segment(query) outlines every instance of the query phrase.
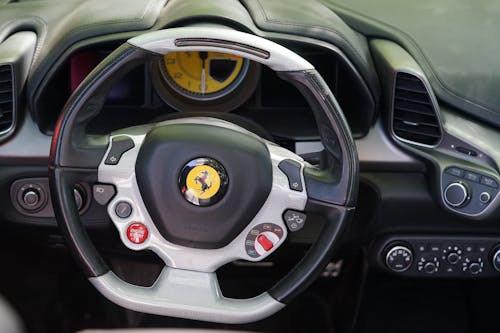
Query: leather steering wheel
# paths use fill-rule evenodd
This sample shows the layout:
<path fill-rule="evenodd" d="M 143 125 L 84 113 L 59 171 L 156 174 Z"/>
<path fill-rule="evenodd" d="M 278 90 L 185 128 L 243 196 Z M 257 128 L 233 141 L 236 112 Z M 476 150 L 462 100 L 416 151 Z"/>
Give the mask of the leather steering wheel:
<path fill-rule="evenodd" d="M 151 32 L 131 39 L 118 48 L 93 70 L 69 99 L 58 121 L 53 138 L 50 157 L 50 187 L 57 219 L 69 246 L 91 282 L 105 297 L 126 308 L 147 313 L 223 323 L 244 323 L 262 319 L 280 310 L 298 293 L 308 286 L 330 260 L 341 232 L 354 208 L 358 184 L 358 161 L 354 142 L 347 123 L 331 91 L 311 64 L 295 53 L 275 43 L 253 35 L 221 27 L 199 28 L 184 27 Z M 210 51 L 234 54 L 268 66 L 283 79 L 295 85 L 306 98 L 314 113 L 325 152 L 320 166 L 312 166 L 294 153 L 268 141 L 233 123 L 209 117 L 184 118 L 122 129 L 105 136 L 91 136 L 85 133 L 85 124 L 100 111 L 111 86 L 124 74 L 139 64 L 157 61 L 167 53 L 180 51 Z M 110 270 L 89 239 L 80 219 L 73 197 L 74 183 L 82 180 L 92 183 L 110 184 L 116 188 L 116 194 L 107 205 L 107 211 L 124 244 L 132 250 L 153 250 L 165 263 L 164 269 L 151 287 L 132 285 L 122 280 Z M 224 264 L 236 260 L 260 261 L 280 247 L 290 231 L 283 219 L 286 211 L 322 214 L 327 220 L 320 235 L 300 262 L 268 291 L 250 299 L 232 299 L 222 296 L 215 271 Z"/>

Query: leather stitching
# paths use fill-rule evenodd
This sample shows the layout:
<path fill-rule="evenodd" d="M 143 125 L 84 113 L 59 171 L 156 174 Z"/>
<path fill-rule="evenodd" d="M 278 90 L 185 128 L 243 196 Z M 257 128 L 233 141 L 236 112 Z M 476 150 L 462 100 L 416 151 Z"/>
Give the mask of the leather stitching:
<path fill-rule="evenodd" d="M 268 16 L 260 0 L 257 0 L 256 3 L 257 4 L 262 16 L 266 22 L 277 24 L 285 26 L 293 26 L 303 28 L 314 28 L 328 31 L 340 38 L 343 42 L 347 44 L 347 45 L 361 61 L 365 66 L 370 66 L 366 60 L 357 50 L 352 44 L 342 33 L 335 29 L 323 26 L 317 25 L 300 24 L 300 23 L 284 21 L 277 19 L 273 19 Z"/>
<path fill-rule="evenodd" d="M 143 20 L 147 13 L 156 1 L 157 0 L 149 0 L 143 11 L 140 16 L 132 19 L 113 19 L 96 23 L 92 23 L 76 27 L 69 32 L 78 32 L 82 31 L 93 30 L 98 31 L 95 26 L 100 27 L 107 26 L 120 23 L 128 23 L 139 22 Z M 85 6 L 84 2 L 80 7 Z M 163 3 L 161 7 L 163 7 L 164 1 L 160 1 Z"/>

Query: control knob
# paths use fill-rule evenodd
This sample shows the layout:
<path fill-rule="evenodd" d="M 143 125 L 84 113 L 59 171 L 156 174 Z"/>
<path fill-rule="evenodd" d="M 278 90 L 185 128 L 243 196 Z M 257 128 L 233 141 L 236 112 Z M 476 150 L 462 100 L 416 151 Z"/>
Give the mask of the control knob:
<path fill-rule="evenodd" d="M 32 213 L 41 210 L 44 206 L 46 202 L 46 196 L 44 191 L 40 185 L 35 183 L 26 183 L 17 190 L 17 202 L 22 209 L 28 212 Z"/>
<path fill-rule="evenodd" d="M 481 258 L 469 259 L 471 258 L 466 258 L 462 265 L 462 269 L 464 272 L 467 271 L 473 275 L 477 275 L 483 271 L 484 263 L 482 259 Z"/>
<path fill-rule="evenodd" d="M 494 269 L 500 272 L 500 249 L 498 246 L 493 256 L 492 261 Z"/>
<path fill-rule="evenodd" d="M 450 265 L 455 265 L 459 263 L 462 258 L 462 251 L 458 246 L 454 246 L 450 245 L 443 252 L 443 254 L 442 259 L 447 261 Z"/>
<path fill-rule="evenodd" d="M 440 264 L 438 259 L 437 257 L 433 257 L 428 259 L 421 257 L 418 263 L 418 270 L 424 272 L 428 274 L 432 274 L 436 273 L 439 269 Z"/>
<path fill-rule="evenodd" d="M 386 264 L 388 268 L 395 272 L 402 272 L 407 270 L 411 265 L 413 261 L 413 255 L 412 251 L 408 248 L 404 246 L 398 245 L 399 246 L 394 246 L 390 248 L 387 252 L 386 258 Z"/>
<path fill-rule="evenodd" d="M 444 199 L 446 203 L 452 207 L 458 208 L 463 206 L 467 203 L 470 198 L 469 190 L 465 184 L 460 182 L 453 182 L 446 187 L 444 191 Z"/>
<path fill-rule="evenodd" d="M 22 198 L 23 203 L 28 207 L 36 207 L 40 201 L 40 194 L 35 189 L 31 189 L 24 192 Z"/>

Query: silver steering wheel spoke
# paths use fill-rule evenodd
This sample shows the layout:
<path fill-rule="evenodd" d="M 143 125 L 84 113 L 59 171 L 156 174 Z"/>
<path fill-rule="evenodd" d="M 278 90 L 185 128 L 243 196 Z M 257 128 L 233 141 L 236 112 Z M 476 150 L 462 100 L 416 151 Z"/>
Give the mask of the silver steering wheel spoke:
<path fill-rule="evenodd" d="M 287 176 L 278 166 L 284 160 L 293 160 L 300 168 L 300 183 L 304 183 L 302 171 L 306 163 L 299 156 L 236 125 L 219 119 L 201 117 L 197 118 L 186 118 L 162 122 L 152 125 L 129 128 L 114 133 L 110 138 L 110 142 L 117 138 L 133 140 L 134 147 L 124 153 L 116 164 L 106 164 L 112 148 L 111 143 L 98 169 L 98 182 L 115 185 L 117 195 L 109 202 L 107 211 L 117 230 L 123 243 L 132 250 L 153 250 L 169 267 L 202 272 L 213 272 L 223 265 L 236 260 L 261 261 L 279 248 L 284 242 L 287 236 L 287 227 L 283 220 L 283 213 L 289 209 L 303 211 L 308 200 L 304 185 L 301 191 L 292 190 Z M 165 239 L 157 228 L 146 207 L 138 185 L 135 173 L 135 167 L 140 149 L 146 134 L 155 127 L 182 123 L 211 125 L 239 131 L 263 141 L 268 149 L 272 165 L 272 186 L 268 197 L 256 215 L 240 233 L 226 246 L 214 249 L 192 248 L 172 243 Z M 134 226 L 142 228 L 138 231 L 131 235 L 131 230 Z M 263 245 L 258 241 L 262 235 L 266 236 Z M 142 232 L 143 241 L 138 238 L 137 232 Z"/>
<path fill-rule="evenodd" d="M 255 321 L 263 317 L 268 313 L 273 313 L 286 306 L 277 301 L 266 292 L 249 299 L 231 299 L 223 296 L 215 273 L 197 272 L 165 267 L 153 285 L 149 287 L 144 287 L 130 284 L 122 280 L 111 271 L 98 278 L 90 278 L 90 282 L 103 294 L 109 299 L 122 306 L 136 311 L 152 313 L 162 315 L 215 322 L 230 323 L 242 323 Z"/>

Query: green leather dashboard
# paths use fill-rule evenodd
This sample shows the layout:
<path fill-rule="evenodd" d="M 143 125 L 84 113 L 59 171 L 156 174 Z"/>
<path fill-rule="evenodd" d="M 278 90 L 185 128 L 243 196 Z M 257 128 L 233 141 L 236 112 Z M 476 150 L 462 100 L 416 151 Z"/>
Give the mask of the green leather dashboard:
<path fill-rule="evenodd" d="M 491 36 L 497 36 L 500 31 L 500 2 L 486 0 L 473 1 L 465 0 L 450 0 L 440 1 L 426 0 L 412 1 L 390 0 L 327 0 L 323 2 L 332 9 L 352 27 L 368 37 L 381 37 L 396 41 L 405 48 L 418 62 L 429 79 L 439 99 L 474 116 L 500 127 L 500 95 L 497 90 L 500 83 L 500 43 Z"/>

